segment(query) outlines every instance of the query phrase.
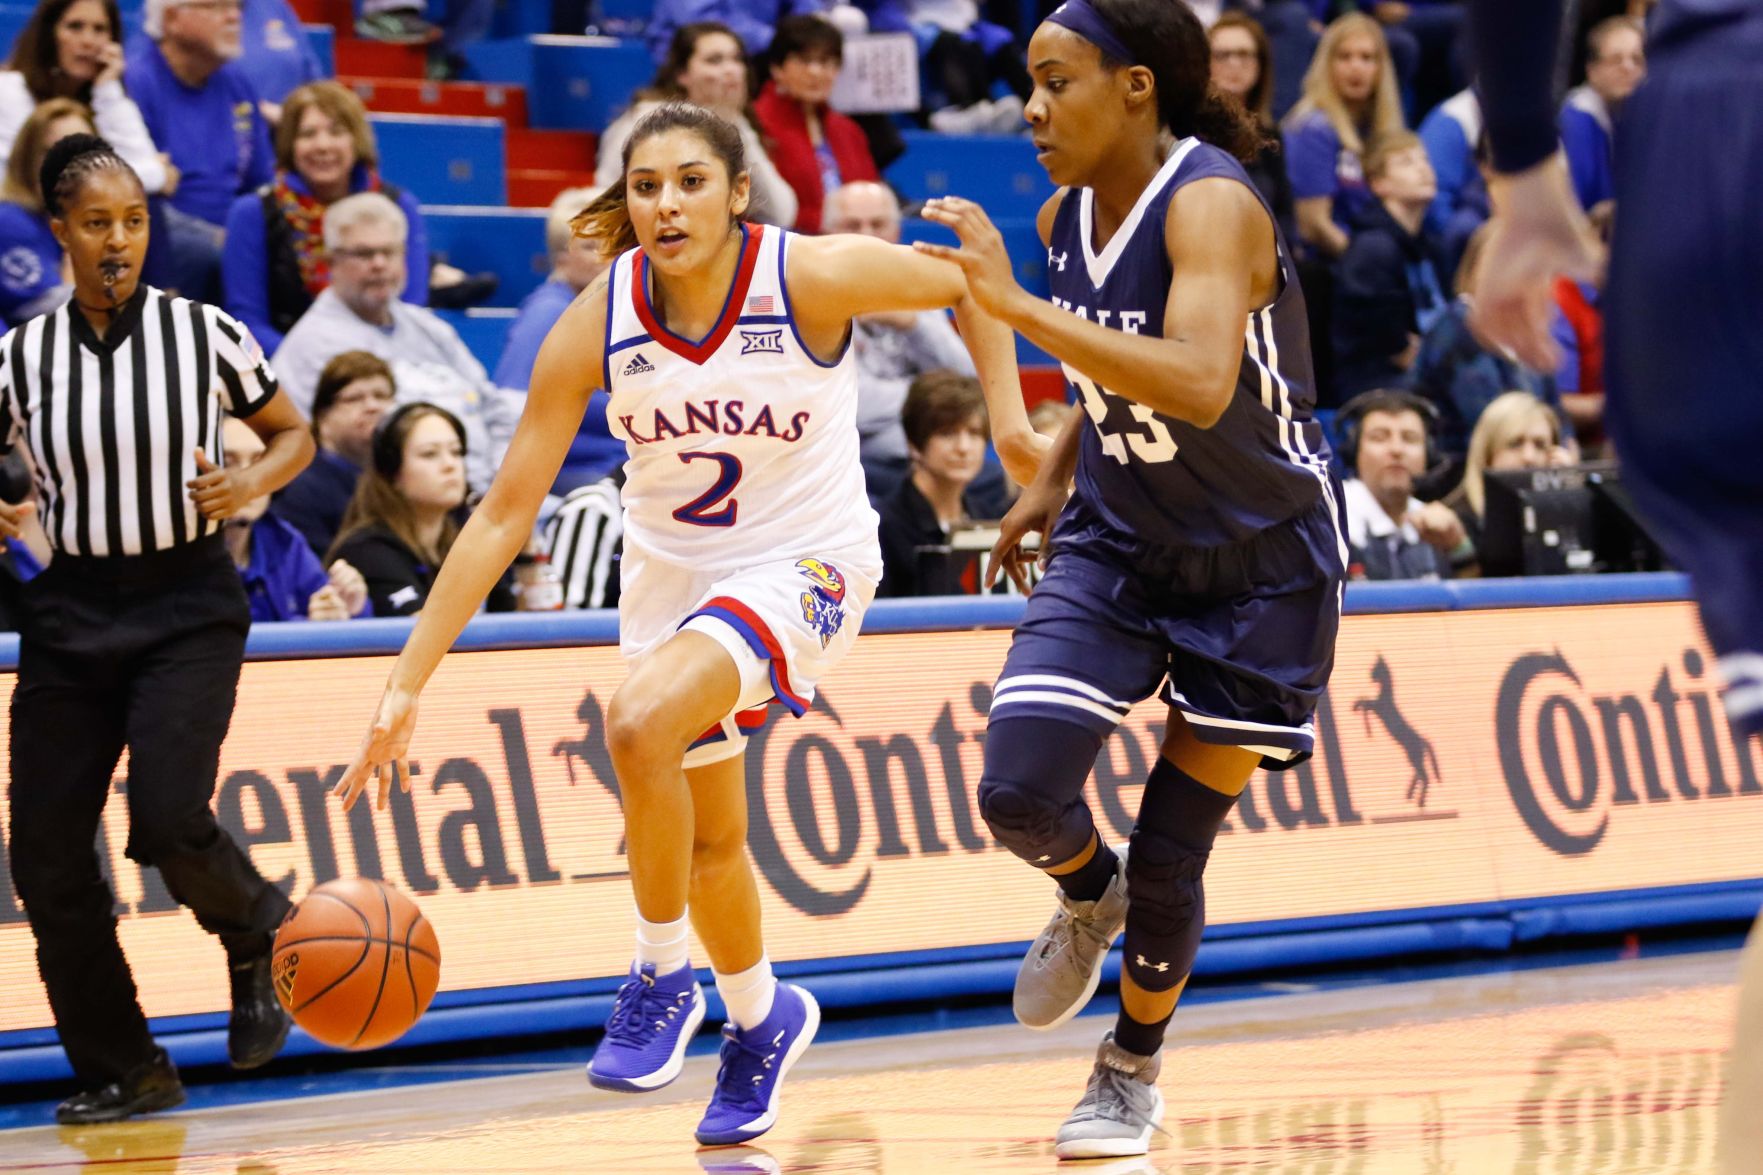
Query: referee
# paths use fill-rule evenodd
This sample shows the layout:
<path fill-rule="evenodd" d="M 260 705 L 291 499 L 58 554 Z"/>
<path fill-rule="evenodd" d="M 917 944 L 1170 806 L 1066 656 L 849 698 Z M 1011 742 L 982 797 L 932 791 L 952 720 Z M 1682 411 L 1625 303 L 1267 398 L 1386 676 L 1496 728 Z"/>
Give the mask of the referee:
<path fill-rule="evenodd" d="M 60 1123 L 112 1121 L 181 1104 L 185 1093 L 168 1055 L 152 1040 L 116 933 L 112 899 L 93 848 L 119 754 L 129 751 L 127 856 L 158 868 L 168 889 L 225 947 L 231 974 L 230 1059 L 240 1069 L 263 1064 L 280 1048 L 289 1026 L 270 989 L 269 956 L 274 930 L 290 905 L 218 825 L 210 809 L 220 750 L 230 720 L 249 621 L 246 595 L 222 541 L 220 520 L 290 481 L 312 456 L 311 436 L 245 328 L 222 312 L 139 283 L 148 237 L 147 201 L 138 177 L 102 138 L 75 134 L 52 147 L 40 169 L 44 204 L 75 277 L 72 303 L 17 327 L 0 340 L 0 444 L 25 446 L 35 469 L 37 502 L 0 506 L 0 535 L 12 540 L 35 509 L 54 553 L 48 568 L 24 587 L 17 685 L 12 699 L 9 796 L 12 875 L 37 943 L 38 964 L 62 1045 L 83 1090 L 56 1108 Z M 249 469 L 217 469 L 222 411 L 245 419 L 268 445 Z"/>

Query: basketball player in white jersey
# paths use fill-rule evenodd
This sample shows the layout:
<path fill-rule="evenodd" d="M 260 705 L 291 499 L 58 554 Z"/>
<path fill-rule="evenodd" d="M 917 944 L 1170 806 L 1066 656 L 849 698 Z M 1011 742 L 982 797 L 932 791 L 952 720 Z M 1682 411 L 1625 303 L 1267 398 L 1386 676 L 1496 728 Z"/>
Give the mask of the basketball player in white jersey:
<path fill-rule="evenodd" d="M 863 236 L 804 237 L 741 221 L 749 189 L 739 132 L 704 109 L 673 103 L 644 118 L 625 147 L 625 176 L 577 218 L 576 228 L 617 258 L 553 328 L 537 359 L 527 407 L 500 474 L 457 542 L 395 667 L 369 734 L 337 789 L 348 806 L 375 776 L 382 806 L 394 780 L 408 792 L 407 751 L 422 685 L 527 536 L 595 387 L 608 388 L 611 429 L 628 444 L 620 645 L 632 671 L 607 710 L 607 740 L 622 792 L 638 924 L 637 956 L 588 1072 L 596 1087 L 641 1091 L 661 1087 L 680 1073 L 685 1046 L 706 1011 L 686 953 L 688 912 L 729 1012 L 715 1093 L 695 1136 L 706 1146 L 746 1142 L 774 1124 L 779 1081 L 815 1034 L 820 1013 L 809 992 L 773 980 L 761 937 L 758 890 L 745 849 L 747 818 L 742 735 L 774 701 L 799 716 L 811 703 L 817 681 L 851 646 L 882 571 L 875 514 L 868 505 L 859 461 L 851 319 L 873 313 L 952 307 L 982 378 L 1002 462 L 1017 481 L 1032 480 L 1044 442 L 1030 430 L 1017 378 L 1011 332 L 973 307 L 958 266 Z"/>

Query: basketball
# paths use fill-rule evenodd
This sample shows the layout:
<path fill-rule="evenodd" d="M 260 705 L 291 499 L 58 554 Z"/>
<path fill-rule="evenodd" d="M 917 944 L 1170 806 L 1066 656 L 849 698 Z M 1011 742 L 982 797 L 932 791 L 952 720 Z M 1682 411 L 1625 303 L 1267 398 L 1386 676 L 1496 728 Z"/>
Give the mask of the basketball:
<path fill-rule="evenodd" d="M 290 913 L 277 931 L 271 969 L 277 998 L 299 1026 L 318 1041 L 336 1048 L 362 1050 L 383 1046 L 402 1036 L 426 1010 L 439 984 L 440 950 L 434 929 L 411 899 L 386 882 L 367 878 L 333 880 L 315 887 Z"/>

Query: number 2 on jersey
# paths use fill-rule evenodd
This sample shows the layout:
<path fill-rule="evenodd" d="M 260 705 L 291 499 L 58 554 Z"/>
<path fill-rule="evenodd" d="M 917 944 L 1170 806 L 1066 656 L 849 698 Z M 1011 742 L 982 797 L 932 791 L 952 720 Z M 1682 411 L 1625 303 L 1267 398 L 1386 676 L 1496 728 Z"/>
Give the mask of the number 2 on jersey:
<path fill-rule="evenodd" d="M 1104 428 L 1109 406 L 1102 389 L 1096 382 L 1067 366 L 1065 373 L 1078 390 L 1085 409 L 1096 427 L 1104 454 L 1123 464 L 1129 463 L 1128 453 L 1146 463 L 1163 463 L 1173 460 L 1179 447 L 1165 425 L 1147 406 L 1135 403 L 1129 404 L 1134 419 L 1145 428 L 1149 435 L 1111 433 Z"/>
<path fill-rule="evenodd" d="M 727 527 L 735 524 L 738 512 L 738 502 L 731 497 L 744 471 L 739 458 L 731 454 L 696 451 L 678 453 L 680 461 L 688 464 L 696 459 L 716 462 L 719 471 L 715 483 L 700 496 L 672 511 L 672 518 L 686 524 L 709 527 Z M 726 504 L 715 508 L 727 498 Z"/>

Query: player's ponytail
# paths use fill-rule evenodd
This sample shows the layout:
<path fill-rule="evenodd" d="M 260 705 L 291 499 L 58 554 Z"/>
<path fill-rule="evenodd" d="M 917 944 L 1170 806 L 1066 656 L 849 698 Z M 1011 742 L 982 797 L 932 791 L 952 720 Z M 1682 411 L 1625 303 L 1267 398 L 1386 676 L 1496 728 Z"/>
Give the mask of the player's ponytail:
<path fill-rule="evenodd" d="M 1151 70 L 1154 77 L 1160 123 L 1178 139 L 1192 135 L 1247 162 L 1266 145 L 1267 138 L 1253 115 L 1210 84 L 1210 44 L 1206 31 L 1188 5 L 1167 0 L 1089 0 L 1090 5 L 1122 43 L 1135 47 L 1136 62 L 1119 61 L 1104 49 L 1103 62 L 1115 69 L 1138 63 Z"/>
<path fill-rule="evenodd" d="M 640 120 L 623 146 L 621 175 L 569 222 L 576 235 L 595 241 L 601 257 L 610 258 L 634 248 L 638 242 L 628 211 L 626 177 L 633 151 L 648 138 L 680 128 L 696 133 L 725 165 L 730 183 L 747 170 L 743 143 L 739 130 L 710 110 L 684 102 L 667 102 Z"/>

